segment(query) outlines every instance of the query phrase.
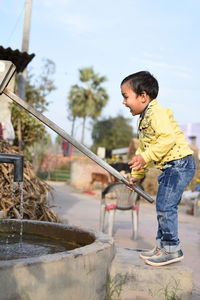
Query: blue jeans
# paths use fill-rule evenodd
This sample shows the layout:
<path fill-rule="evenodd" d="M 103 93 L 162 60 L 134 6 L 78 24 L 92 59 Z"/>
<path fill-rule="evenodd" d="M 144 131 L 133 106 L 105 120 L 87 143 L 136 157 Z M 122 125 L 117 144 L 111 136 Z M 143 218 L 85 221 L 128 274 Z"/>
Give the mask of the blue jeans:
<path fill-rule="evenodd" d="M 181 197 L 185 188 L 191 181 L 195 173 L 195 162 L 192 154 L 185 157 L 177 160 L 168 162 L 163 168 L 163 172 L 159 175 L 158 180 L 159 185 L 156 202 L 156 206 L 158 226 L 157 234 L 156 238 L 157 242 L 157 246 L 163 248 L 168 252 L 177 252 L 180 248 L 180 242 L 178 236 L 178 205 L 181 199 Z"/>

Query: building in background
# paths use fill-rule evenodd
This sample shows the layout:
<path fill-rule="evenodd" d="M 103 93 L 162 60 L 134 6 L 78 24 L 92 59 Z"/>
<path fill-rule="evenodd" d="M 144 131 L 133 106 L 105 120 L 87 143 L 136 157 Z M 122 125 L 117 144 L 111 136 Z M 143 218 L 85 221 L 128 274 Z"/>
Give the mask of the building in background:
<path fill-rule="evenodd" d="M 183 130 L 185 134 L 187 139 L 190 144 L 195 142 L 198 147 L 200 148 L 200 123 L 188 123 L 181 126 L 181 127 Z"/>
<path fill-rule="evenodd" d="M 181 126 L 185 134 L 191 149 L 192 149 L 194 153 L 193 154 L 195 158 L 198 170 L 200 166 L 200 123 L 188 123 L 182 126 Z"/>

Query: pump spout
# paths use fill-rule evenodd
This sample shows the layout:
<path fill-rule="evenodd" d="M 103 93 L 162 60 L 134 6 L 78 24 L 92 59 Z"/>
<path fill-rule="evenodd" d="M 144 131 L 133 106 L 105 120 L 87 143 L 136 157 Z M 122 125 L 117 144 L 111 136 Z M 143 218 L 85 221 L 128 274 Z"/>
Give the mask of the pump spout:
<path fill-rule="evenodd" d="M 0 153 L 0 163 L 10 163 L 14 165 L 14 182 L 22 182 L 23 180 L 23 175 L 24 157 L 22 155 L 12 154 L 4 154 Z"/>

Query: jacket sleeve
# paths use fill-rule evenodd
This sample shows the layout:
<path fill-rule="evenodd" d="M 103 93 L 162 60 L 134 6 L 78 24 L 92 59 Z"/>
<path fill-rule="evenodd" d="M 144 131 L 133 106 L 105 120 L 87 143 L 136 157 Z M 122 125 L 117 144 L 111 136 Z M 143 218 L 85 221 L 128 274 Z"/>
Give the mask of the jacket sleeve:
<path fill-rule="evenodd" d="M 155 133 L 155 140 L 150 142 L 149 145 L 145 151 L 141 152 L 141 154 L 147 164 L 152 161 L 158 162 L 159 161 L 167 154 L 170 149 L 172 149 L 176 142 L 175 134 L 174 133 L 173 128 L 170 121 L 169 116 L 166 110 L 160 110 L 155 113 L 152 116 L 151 122 L 151 126 Z"/>

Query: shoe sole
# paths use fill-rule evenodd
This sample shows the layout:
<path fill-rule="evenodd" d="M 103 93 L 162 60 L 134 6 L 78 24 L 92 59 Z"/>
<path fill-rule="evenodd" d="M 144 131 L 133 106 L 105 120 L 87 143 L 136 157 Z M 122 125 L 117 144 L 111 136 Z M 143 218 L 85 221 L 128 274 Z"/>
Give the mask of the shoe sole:
<path fill-rule="evenodd" d="M 155 254 L 151 256 L 145 256 L 141 254 L 138 256 L 142 259 L 146 260 L 153 257 Z"/>
<path fill-rule="evenodd" d="M 181 261 L 182 259 L 183 261 L 184 256 L 182 256 L 177 258 L 164 262 L 158 263 L 149 261 L 148 259 L 146 260 L 145 261 L 146 264 L 153 266 L 162 266 L 177 262 Z"/>

